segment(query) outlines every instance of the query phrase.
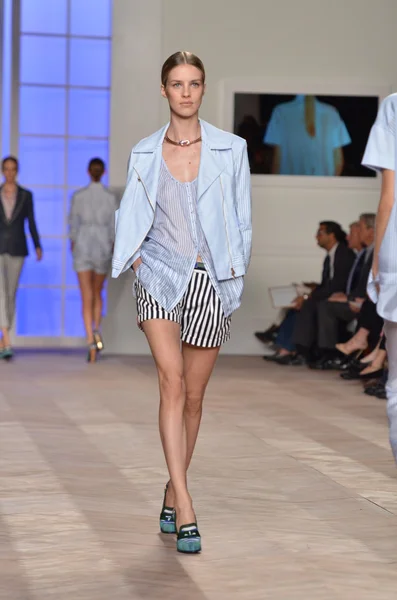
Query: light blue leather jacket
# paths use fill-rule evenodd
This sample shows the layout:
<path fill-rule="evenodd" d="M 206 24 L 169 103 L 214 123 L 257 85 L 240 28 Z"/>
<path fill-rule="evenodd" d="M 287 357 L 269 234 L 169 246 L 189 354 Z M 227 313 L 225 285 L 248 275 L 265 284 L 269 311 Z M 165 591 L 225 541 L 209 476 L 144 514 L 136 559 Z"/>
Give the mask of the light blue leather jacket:
<path fill-rule="evenodd" d="M 200 222 L 211 252 L 216 275 L 219 281 L 245 275 L 250 261 L 252 232 L 251 213 L 251 192 L 250 175 L 246 144 L 245 140 L 233 134 L 221 130 L 200 119 L 202 141 L 200 166 L 198 177 L 197 211 Z M 162 146 L 168 124 L 149 137 L 140 141 L 132 150 L 129 163 L 127 185 L 119 208 L 116 212 L 116 233 L 112 266 L 112 276 L 117 277 L 129 268 L 139 254 L 139 249 L 152 226 L 156 204 L 156 198 L 162 155 Z"/>

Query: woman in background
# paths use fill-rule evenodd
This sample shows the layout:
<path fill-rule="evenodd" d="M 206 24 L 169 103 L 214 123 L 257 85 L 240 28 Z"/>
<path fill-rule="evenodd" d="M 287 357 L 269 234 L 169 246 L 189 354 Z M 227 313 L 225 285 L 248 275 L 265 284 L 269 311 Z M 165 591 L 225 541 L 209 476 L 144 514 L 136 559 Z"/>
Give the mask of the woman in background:
<path fill-rule="evenodd" d="M 96 361 L 98 351 L 104 348 L 103 340 L 100 331 L 103 306 L 102 292 L 106 277 L 110 267 L 114 240 L 114 213 L 116 209 L 116 200 L 114 195 L 101 183 L 101 179 L 105 172 L 105 163 L 99 158 L 93 158 L 88 165 L 88 171 L 91 182 L 88 186 L 78 191 L 73 195 L 69 220 L 71 247 L 73 255 L 74 268 L 77 273 L 82 300 L 82 310 L 88 348 L 87 360 L 92 363 Z"/>
<path fill-rule="evenodd" d="M 33 196 L 30 191 L 19 186 L 16 181 L 18 170 L 18 160 L 11 155 L 2 160 L 2 170 L 4 181 L 0 189 L 0 329 L 1 333 L 0 352 L 0 359 L 10 359 L 14 356 L 11 346 L 10 332 L 14 319 L 17 288 L 25 258 L 28 254 L 28 250 L 25 229 L 25 221 L 27 220 L 35 248 L 38 262 L 42 259 L 42 250 L 34 216 Z"/>

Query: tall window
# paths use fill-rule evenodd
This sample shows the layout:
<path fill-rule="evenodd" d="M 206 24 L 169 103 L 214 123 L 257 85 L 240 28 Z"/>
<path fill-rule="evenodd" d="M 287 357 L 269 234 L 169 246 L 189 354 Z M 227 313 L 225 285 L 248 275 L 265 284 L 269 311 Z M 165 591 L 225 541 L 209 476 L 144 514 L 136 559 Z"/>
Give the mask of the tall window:
<path fill-rule="evenodd" d="M 84 336 L 80 313 L 80 298 L 69 245 L 67 219 L 71 196 L 76 189 L 88 184 L 87 166 L 90 158 L 97 156 L 108 162 L 111 44 L 111 0 L 20 0 L 17 18 L 19 22 L 19 74 L 13 88 L 18 100 L 18 155 L 20 162 L 19 183 L 33 191 L 37 223 L 43 244 L 44 258 L 40 264 L 36 262 L 32 246 L 30 256 L 25 264 L 18 296 L 16 336 L 70 338 Z"/>

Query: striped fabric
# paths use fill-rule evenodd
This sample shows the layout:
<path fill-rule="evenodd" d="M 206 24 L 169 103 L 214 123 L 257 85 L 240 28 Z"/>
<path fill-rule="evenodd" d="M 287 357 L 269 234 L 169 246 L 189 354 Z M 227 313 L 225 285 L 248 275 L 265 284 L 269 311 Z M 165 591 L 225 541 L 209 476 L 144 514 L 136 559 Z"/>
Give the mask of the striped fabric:
<path fill-rule="evenodd" d="M 206 271 L 202 269 L 194 269 L 186 291 L 180 302 L 170 311 L 166 311 L 137 280 L 136 289 L 138 324 L 142 330 L 141 323 L 151 319 L 164 319 L 178 323 L 181 328 L 181 340 L 189 344 L 207 348 L 220 346 L 230 339 L 230 331 L 231 317 L 225 317 L 219 298 Z"/>
<path fill-rule="evenodd" d="M 188 183 L 179 182 L 172 176 L 163 159 L 160 173 L 155 215 L 152 227 L 140 250 L 141 264 L 137 270 L 137 277 L 143 286 L 165 311 L 172 311 L 182 299 L 191 278 L 198 254 L 200 255 L 212 284 L 220 300 L 224 312 L 227 317 L 240 306 L 243 289 L 243 277 L 221 281 L 217 281 L 210 251 L 202 230 L 197 213 L 197 179 Z"/>

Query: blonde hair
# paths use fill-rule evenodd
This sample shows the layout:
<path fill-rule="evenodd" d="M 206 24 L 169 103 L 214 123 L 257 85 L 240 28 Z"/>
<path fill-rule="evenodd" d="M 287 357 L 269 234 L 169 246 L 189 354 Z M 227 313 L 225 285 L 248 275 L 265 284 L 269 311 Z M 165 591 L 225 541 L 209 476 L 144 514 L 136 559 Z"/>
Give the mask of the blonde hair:
<path fill-rule="evenodd" d="M 164 63 L 162 67 L 161 74 L 161 82 L 164 87 L 166 86 L 168 77 L 170 72 L 174 67 L 185 64 L 191 65 L 199 69 L 202 73 L 203 83 L 205 83 L 205 69 L 203 63 L 199 57 L 194 54 L 190 52 L 184 51 L 178 51 L 170 56 Z"/>

